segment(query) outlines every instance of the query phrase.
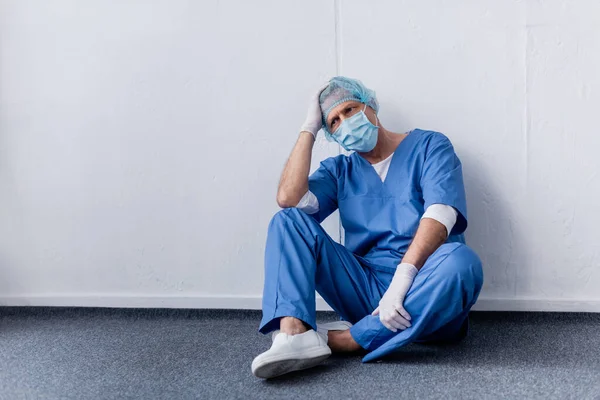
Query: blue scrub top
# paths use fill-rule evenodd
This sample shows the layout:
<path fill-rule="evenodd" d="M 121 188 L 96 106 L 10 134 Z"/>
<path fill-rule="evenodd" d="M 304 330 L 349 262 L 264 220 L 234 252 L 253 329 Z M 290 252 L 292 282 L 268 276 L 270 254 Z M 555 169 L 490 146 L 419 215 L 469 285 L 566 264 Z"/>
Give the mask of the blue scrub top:
<path fill-rule="evenodd" d="M 424 211 L 431 205 L 437 203 L 452 206 L 458 211 L 458 217 L 447 242 L 464 242 L 464 232 L 467 226 L 466 202 L 461 163 L 449 139 L 441 133 L 416 129 L 408 134 L 394 152 L 386 179 L 382 181 L 368 161 L 356 153 L 328 158 L 321 162 L 319 169 L 309 177 L 309 189 L 318 199 L 319 211 L 311 215 L 320 223 L 338 208 L 345 233 L 345 246 L 364 262 L 375 268 L 393 271 L 401 261 L 415 235 Z"/>

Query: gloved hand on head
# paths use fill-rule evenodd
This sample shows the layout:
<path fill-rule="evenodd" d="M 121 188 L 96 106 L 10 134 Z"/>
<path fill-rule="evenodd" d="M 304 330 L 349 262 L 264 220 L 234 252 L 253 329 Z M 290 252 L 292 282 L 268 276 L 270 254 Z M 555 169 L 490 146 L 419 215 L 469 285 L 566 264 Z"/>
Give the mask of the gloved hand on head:
<path fill-rule="evenodd" d="M 318 132 L 322 127 L 322 120 L 323 122 L 319 100 L 320 96 L 323 90 L 329 86 L 329 83 L 324 83 L 318 90 L 311 98 L 309 102 L 309 106 L 305 122 L 303 124 L 300 129 L 301 132 L 308 132 L 312 134 L 315 139 L 316 139 Z"/>

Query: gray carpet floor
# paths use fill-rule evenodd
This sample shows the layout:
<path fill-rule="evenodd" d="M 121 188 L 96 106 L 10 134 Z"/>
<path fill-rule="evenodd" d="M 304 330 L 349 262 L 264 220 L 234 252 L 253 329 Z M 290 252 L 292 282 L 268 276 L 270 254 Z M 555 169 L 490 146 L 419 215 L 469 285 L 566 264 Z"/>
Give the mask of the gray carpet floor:
<path fill-rule="evenodd" d="M 271 339 L 256 332 L 261 313 L 253 311 L 211 310 L 146 310 L 67 308 L 5 308 L 0 308 L 0 399 L 261 399 L 272 398 L 429 399 L 600 399 L 600 314 L 566 313 L 471 313 L 471 335 L 459 344 L 442 346 L 411 345 L 382 362 L 362 364 L 359 356 L 333 356 L 323 366 L 267 381 L 254 378 L 249 370 L 253 357 L 269 347 Z M 334 313 L 319 313 L 319 321 L 335 320 Z"/>

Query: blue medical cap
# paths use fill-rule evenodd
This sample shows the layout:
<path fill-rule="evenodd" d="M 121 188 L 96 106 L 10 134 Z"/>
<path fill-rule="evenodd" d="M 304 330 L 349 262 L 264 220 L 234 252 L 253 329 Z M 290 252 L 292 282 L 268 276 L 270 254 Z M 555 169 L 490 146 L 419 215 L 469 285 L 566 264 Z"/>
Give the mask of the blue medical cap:
<path fill-rule="evenodd" d="M 379 109 L 379 105 L 374 91 L 367 88 L 358 80 L 342 76 L 338 76 L 331 79 L 328 86 L 320 93 L 319 102 L 323 119 L 323 129 L 326 133 L 330 133 L 326 126 L 326 121 L 331 110 L 340 104 L 347 101 L 356 101 L 368 105 L 377 113 Z"/>

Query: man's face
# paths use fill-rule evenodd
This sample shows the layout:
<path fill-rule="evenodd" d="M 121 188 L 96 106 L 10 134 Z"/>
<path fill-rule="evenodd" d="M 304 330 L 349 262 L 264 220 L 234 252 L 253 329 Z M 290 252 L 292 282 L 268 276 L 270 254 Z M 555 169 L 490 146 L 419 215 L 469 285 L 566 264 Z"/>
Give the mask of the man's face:
<path fill-rule="evenodd" d="M 333 108 L 329 114 L 326 123 L 328 129 L 333 135 L 339 127 L 342 122 L 346 119 L 351 117 L 364 109 L 367 116 L 371 123 L 374 123 L 374 112 L 371 108 L 367 106 L 365 110 L 365 104 L 355 101 L 346 101 Z"/>

